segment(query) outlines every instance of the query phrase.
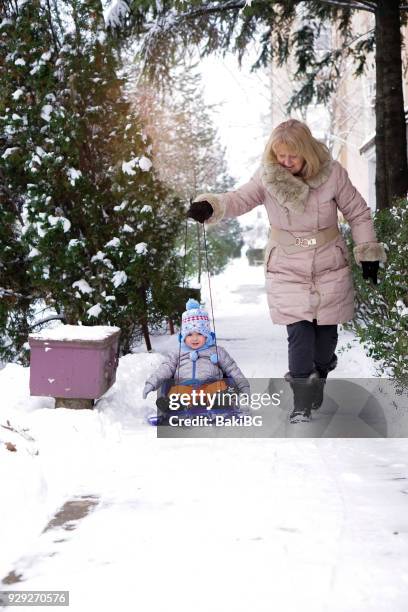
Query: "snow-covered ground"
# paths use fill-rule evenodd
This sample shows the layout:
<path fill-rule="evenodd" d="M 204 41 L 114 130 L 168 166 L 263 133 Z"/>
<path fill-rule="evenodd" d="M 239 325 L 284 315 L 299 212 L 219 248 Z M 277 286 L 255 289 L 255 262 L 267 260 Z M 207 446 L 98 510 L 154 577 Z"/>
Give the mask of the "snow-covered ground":
<path fill-rule="evenodd" d="M 153 337 L 154 353 L 146 354 L 144 347 L 120 360 L 116 384 L 99 400 L 93 411 L 53 410 L 53 399 L 28 396 L 29 369 L 10 364 L 0 372 L 1 407 L 0 412 L 0 590 L 69 590 L 71 611 L 112 610 L 238 612 L 278 610 L 282 612 L 403 612 L 408 600 L 408 471 L 407 441 L 402 438 L 260 438 L 162 439 L 144 421 L 154 406 L 154 396 L 143 402 L 141 393 L 147 373 L 161 361 L 161 352 L 174 348 L 175 336 Z M 234 261 L 223 274 L 211 280 L 218 341 L 228 349 L 248 377 L 259 378 L 281 377 L 287 368 L 286 329 L 270 324 L 261 268 L 250 268 L 243 259 Z M 350 333 L 341 332 L 340 344 L 344 348 L 335 377 L 372 377 L 376 368 Z M 16 452 L 7 450 L 6 443 L 15 444 Z"/>

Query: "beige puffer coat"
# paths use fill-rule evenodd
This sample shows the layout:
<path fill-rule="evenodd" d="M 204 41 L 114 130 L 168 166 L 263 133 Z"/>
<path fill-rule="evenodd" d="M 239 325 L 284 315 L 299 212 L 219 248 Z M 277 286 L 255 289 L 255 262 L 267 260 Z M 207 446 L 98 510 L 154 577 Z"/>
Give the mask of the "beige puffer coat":
<path fill-rule="evenodd" d="M 357 262 L 365 261 L 386 260 L 384 248 L 377 241 L 369 208 L 362 197 L 352 184 L 345 169 L 336 161 L 329 159 L 317 175 L 306 181 L 294 175 L 278 164 L 264 163 L 249 181 L 235 191 L 219 194 L 201 194 L 195 201 L 208 200 L 215 210 L 208 223 L 217 222 L 223 218 L 240 216 L 261 203 L 266 207 L 271 227 L 290 231 L 296 237 L 309 237 L 321 229 L 337 226 L 339 209 L 350 226 L 355 247 L 353 252 Z M 289 324 L 301 320 L 316 321 L 321 325 L 341 323 L 351 319 L 354 313 L 354 294 L 347 249 L 340 233 L 336 238 L 319 247 L 288 253 L 286 248 L 270 238 L 265 251 L 265 270 L 267 295 L 272 321 L 278 324 Z"/>

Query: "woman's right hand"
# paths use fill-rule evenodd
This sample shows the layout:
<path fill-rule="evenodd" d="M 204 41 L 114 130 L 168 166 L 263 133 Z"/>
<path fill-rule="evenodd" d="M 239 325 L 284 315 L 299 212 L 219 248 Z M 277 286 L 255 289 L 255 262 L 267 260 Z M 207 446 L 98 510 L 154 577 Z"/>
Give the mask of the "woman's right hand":
<path fill-rule="evenodd" d="M 213 208 L 209 202 L 205 200 L 201 200 L 203 201 L 192 202 L 188 211 L 187 216 L 201 223 L 203 223 L 211 217 L 213 213 Z"/>

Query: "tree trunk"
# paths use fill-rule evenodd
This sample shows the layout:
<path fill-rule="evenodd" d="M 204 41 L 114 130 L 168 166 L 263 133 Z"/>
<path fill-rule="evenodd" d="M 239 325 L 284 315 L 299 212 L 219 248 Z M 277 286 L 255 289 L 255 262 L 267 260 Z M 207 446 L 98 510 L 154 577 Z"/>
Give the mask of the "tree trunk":
<path fill-rule="evenodd" d="M 407 144 L 402 81 L 401 41 L 399 0 L 377 0 L 375 33 L 376 43 L 376 193 L 377 209 L 383 209 L 391 206 L 392 198 L 396 196 L 404 197 L 408 190 Z"/>
<path fill-rule="evenodd" d="M 174 335 L 175 332 L 174 327 L 174 323 L 172 319 L 170 317 L 169 322 L 169 329 L 170 335 Z"/>
<path fill-rule="evenodd" d="M 148 327 L 147 323 L 144 319 L 141 323 L 141 327 L 143 335 L 146 345 L 147 351 L 151 351 L 152 349 Z"/>

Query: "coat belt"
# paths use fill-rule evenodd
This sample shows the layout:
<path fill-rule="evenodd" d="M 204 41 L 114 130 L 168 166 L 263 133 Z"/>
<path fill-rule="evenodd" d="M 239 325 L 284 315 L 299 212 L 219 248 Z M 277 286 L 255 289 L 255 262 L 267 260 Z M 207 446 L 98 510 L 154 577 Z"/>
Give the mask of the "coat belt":
<path fill-rule="evenodd" d="M 281 245 L 288 254 L 301 251 L 315 249 L 333 240 L 338 236 L 339 232 L 338 225 L 320 230 L 315 233 L 308 236 L 299 237 L 288 231 L 272 227 L 271 226 L 269 239 Z"/>

